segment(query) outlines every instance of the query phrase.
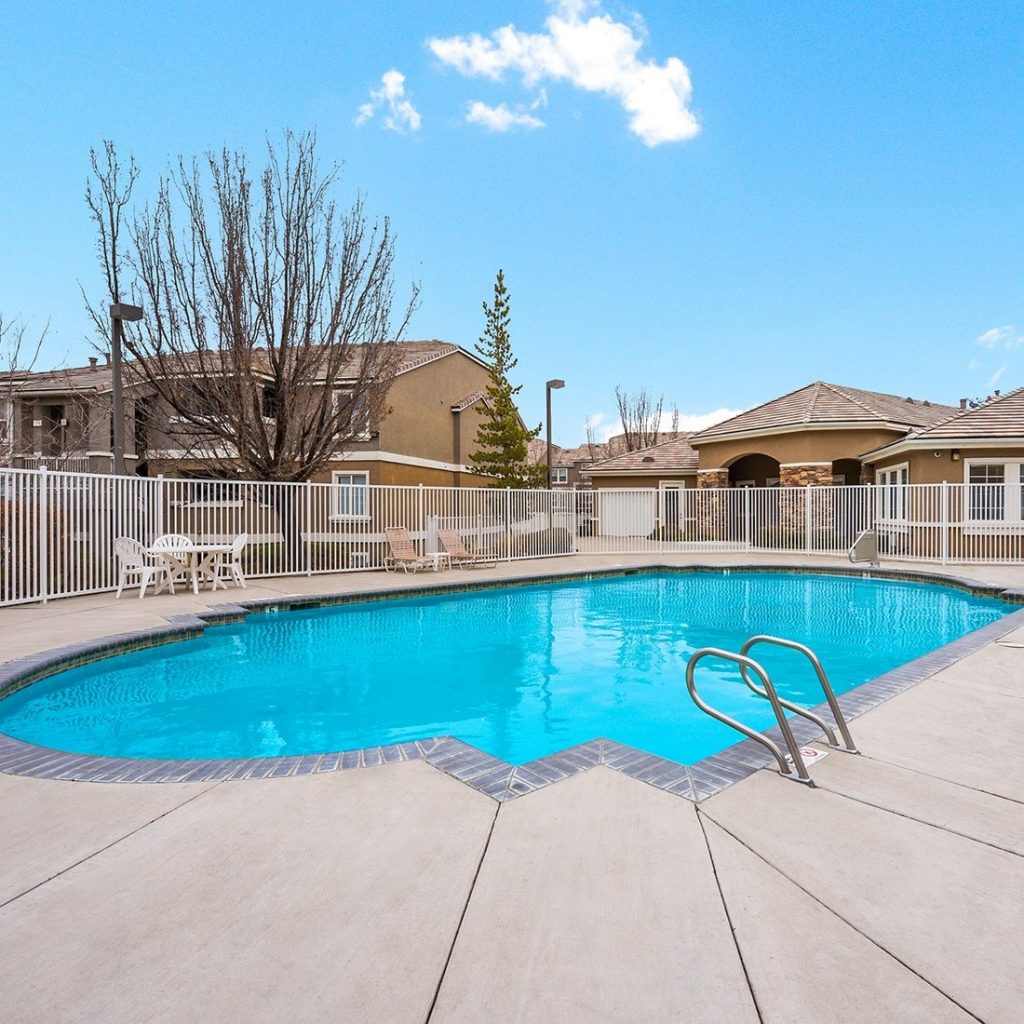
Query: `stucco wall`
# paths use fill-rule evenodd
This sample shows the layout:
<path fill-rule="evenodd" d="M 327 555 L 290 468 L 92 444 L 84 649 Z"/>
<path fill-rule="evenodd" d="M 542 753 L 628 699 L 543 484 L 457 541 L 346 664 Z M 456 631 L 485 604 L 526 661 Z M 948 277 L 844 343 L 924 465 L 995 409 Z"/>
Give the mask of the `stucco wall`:
<path fill-rule="evenodd" d="M 697 443 L 700 469 L 725 468 L 743 456 L 758 453 L 768 456 L 781 464 L 790 464 L 832 461 L 845 458 L 859 459 L 862 454 L 892 442 L 904 436 L 903 432 L 877 429 L 823 430 L 819 429 L 777 434 L 760 437 Z"/>
<path fill-rule="evenodd" d="M 489 478 L 480 477 L 475 475 L 431 468 L 384 462 L 362 462 L 355 459 L 349 459 L 334 464 L 314 477 L 314 482 L 331 482 L 333 471 L 354 473 L 363 472 L 368 473 L 370 485 L 413 486 L 419 485 L 449 487 L 457 486 L 466 487 L 486 487 L 490 482 Z"/>
<path fill-rule="evenodd" d="M 911 484 L 948 482 L 959 484 L 965 482 L 964 469 L 965 461 L 969 459 L 990 458 L 993 462 L 1024 458 L 1024 446 L 1016 448 L 959 448 L 960 458 L 955 462 L 951 456 L 952 449 L 942 448 L 940 457 L 934 457 L 933 450 L 913 451 L 889 456 L 870 465 L 870 476 L 868 482 L 874 483 L 876 473 L 879 469 L 909 463 L 909 480 Z"/>
<path fill-rule="evenodd" d="M 684 475 L 680 474 L 665 473 L 657 476 L 596 476 L 591 478 L 593 489 L 629 488 L 633 489 L 648 488 L 658 489 L 661 481 L 679 483 L 687 487 L 693 487 L 697 484 L 695 474 Z"/>
<path fill-rule="evenodd" d="M 455 422 L 459 421 L 461 432 L 461 461 L 465 463 L 470 452 L 475 450 L 475 437 L 480 414 L 478 407 L 465 410 L 456 417 L 451 412 L 452 405 L 472 392 L 485 388 L 489 380 L 487 369 L 459 351 L 397 377 L 388 397 L 389 412 L 380 425 L 379 449 L 451 463 L 456 453 Z"/>

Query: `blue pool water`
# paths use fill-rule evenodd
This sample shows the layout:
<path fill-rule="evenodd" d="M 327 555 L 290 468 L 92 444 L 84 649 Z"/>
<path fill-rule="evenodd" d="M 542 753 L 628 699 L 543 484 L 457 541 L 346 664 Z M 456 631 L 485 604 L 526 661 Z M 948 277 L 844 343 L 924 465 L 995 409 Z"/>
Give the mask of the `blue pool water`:
<path fill-rule="evenodd" d="M 994 620 L 1014 609 L 1000 601 L 930 584 L 797 574 L 709 573 L 636 575 L 356 604 L 325 609 L 253 615 L 243 624 L 209 628 L 203 637 L 124 655 L 60 673 L 0 700 L 0 730 L 29 742 L 73 752 L 130 757 L 244 757 L 325 752 L 449 734 L 517 764 L 602 735 L 678 761 L 693 762 L 737 741 L 737 734 L 696 710 L 685 691 L 685 664 L 694 649 L 709 645 L 735 650 L 752 634 L 767 633 L 797 639 L 815 649 L 839 693 Z M 703 661 L 697 672 L 698 689 L 713 704 L 759 730 L 774 724 L 768 705 L 746 691 L 733 665 Z M 813 706 L 823 699 L 809 665 L 794 653 L 760 648 L 754 654 L 767 666 L 781 694 Z"/>

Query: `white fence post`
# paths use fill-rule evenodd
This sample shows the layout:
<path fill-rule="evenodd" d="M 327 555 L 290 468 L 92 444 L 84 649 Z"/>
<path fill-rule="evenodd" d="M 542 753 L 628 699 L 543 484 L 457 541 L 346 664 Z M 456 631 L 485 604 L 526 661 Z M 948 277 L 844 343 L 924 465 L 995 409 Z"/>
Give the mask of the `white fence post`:
<path fill-rule="evenodd" d="M 504 508 L 505 530 L 506 535 L 505 556 L 505 560 L 511 560 L 513 556 L 512 549 L 512 492 L 510 487 L 505 488 Z"/>
<path fill-rule="evenodd" d="M 166 532 L 164 528 L 164 477 L 160 473 L 157 478 L 156 499 L 155 536 L 161 536 Z"/>
<path fill-rule="evenodd" d="M 943 481 L 941 485 L 941 513 L 940 518 L 941 540 L 940 544 L 941 558 L 941 564 L 948 564 L 949 546 L 949 500 L 948 481 Z"/>
<path fill-rule="evenodd" d="M 310 539 L 312 532 L 313 485 L 311 480 L 307 480 L 305 490 L 305 521 L 303 541 L 304 557 L 306 565 L 306 576 L 312 576 L 312 552 L 310 546 Z"/>
<path fill-rule="evenodd" d="M 752 489 L 748 487 L 744 487 L 744 508 L 743 512 L 744 520 L 744 536 L 745 550 L 749 552 L 751 548 L 751 537 L 752 533 L 751 514 L 751 497 Z"/>
<path fill-rule="evenodd" d="M 428 544 L 425 520 L 424 501 L 424 485 L 419 483 L 417 493 L 417 508 L 418 530 L 421 536 L 421 545 L 420 550 L 421 554 L 426 554 L 428 550 Z"/>
<path fill-rule="evenodd" d="M 805 485 L 805 507 L 804 511 L 805 519 L 805 553 L 810 554 L 812 550 L 812 533 L 813 529 L 812 518 L 812 499 L 811 484 Z"/>
<path fill-rule="evenodd" d="M 37 477 L 38 497 L 37 505 L 38 515 L 37 527 L 38 533 L 38 577 L 39 599 L 42 603 L 47 603 L 49 586 L 48 572 L 49 558 L 48 495 L 48 471 L 45 464 L 40 466 Z"/>

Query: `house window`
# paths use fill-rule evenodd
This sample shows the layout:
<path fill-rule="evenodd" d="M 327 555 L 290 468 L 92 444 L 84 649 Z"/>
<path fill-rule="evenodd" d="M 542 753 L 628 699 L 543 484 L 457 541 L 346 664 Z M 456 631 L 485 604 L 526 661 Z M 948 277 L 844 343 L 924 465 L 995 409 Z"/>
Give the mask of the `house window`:
<path fill-rule="evenodd" d="M 334 411 L 340 425 L 343 429 L 339 432 L 345 433 L 344 428 L 350 426 L 354 438 L 364 440 L 369 439 L 371 435 L 367 402 L 367 395 L 363 393 L 355 394 L 351 389 L 339 389 L 334 391 Z"/>
<path fill-rule="evenodd" d="M 568 468 L 562 467 L 554 467 L 551 471 L 551 483 L 554 485 L 564 485 L 568 484 Z"/>
<path fill-rule="evenodd" d="M 1024 524 L 1024 460 L 965 460 L 966 499 L 965 503 L 966 521 L 979 524 Z"/>
<path fill-rule="evenodd" d="M 879 486 L 878 501 L 878 518 L 884 521 L 897 522 L 905 521 L 907 517 L 907 486 L 909 482 L 909 465 L 906 463 L 880 470 L 876 473 L 876 482 Z"/>
<path fill-rule="evenodd" d="M 343 519 L 365 519 L 369 517 L 368 487 L 369 485 L 368 472 L 342 472 L 334 471 L 332 475 L 331 506 L 331 517 Z"/>
<path fill-rule="evenodd" d="M 13 435 L 14 413 L 13 403 L 9 401 L 0 401 L 0 443 L 6 442 L 12 439 Z"/>

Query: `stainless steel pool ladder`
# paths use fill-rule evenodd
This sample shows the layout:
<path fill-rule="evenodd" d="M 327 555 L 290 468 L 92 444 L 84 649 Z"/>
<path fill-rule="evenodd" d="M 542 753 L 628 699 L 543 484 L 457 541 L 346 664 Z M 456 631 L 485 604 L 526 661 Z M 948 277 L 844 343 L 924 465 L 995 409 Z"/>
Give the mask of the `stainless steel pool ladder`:
<path fill-rule="evenodd" d="M 871 566 L 879 566 L 878 541 L 877 531 L 873 529 L 866 529 L 860 532 L 849 549 L 848 556 L 851 563 L 867 561 Z"/>
<path fill-rule="evenodd" d="M 702 648 L 694 652 L 687 664 L 686 685 L 692 700 L 704 712 L 764 746 L 770 751 L 778 763 L 781 776 L 814 787 L 783 708 L 810 720 L 823 730 L 831 747 L 844 752 L 858 753 L 827 677 L 816 655 L 804 645 L 777 637 L 759 635 L 750 638 L 743 646 L 739 654 L 717 648 Z M 757 695 L 769 701 L 789 753 L 789 761 L 774 741 L 706 703 L 696 690 L 694 675 L 697 663 L 705 657 L 713 657 L 739 664 L 743 682 Z M 747 653 L 756 643 L 768 643 L 793 649 L 805 654 L 812 662 L 844 741 L 844 745 L 839 744 L 833 731 L 824 720 L 802 707 L 779 697 L 767 671 Z M 749 669 L 760 678 L 762 686 L 758 687 L 748 676 Z"/>
<path fill-rule="evenodd" d="M 855 754 L 859 753 L 852 738 L 846 721 L 824 669 L 815 653 L 807 646 L 795 641 L 768 635 L 757 635 L 748 639 L 741 648 L 741 655 L 749 657 L 750 649 L 758 644 L 769 644 L 793 650 L 804 655 L 812 664 L 827 701 L 830 711 L 843 739 L 842 744 L 838 741 L 834 732 L 825 720 L 802 707 L 781 698 L 777 698 L 781 706 L 814 723 L 825 732 L 829 746 L 838 751 Z M 749 688 L 760 696 L 767 697 L 747 678 L 745 666 L 741 666 L 741 676 Z"/>

